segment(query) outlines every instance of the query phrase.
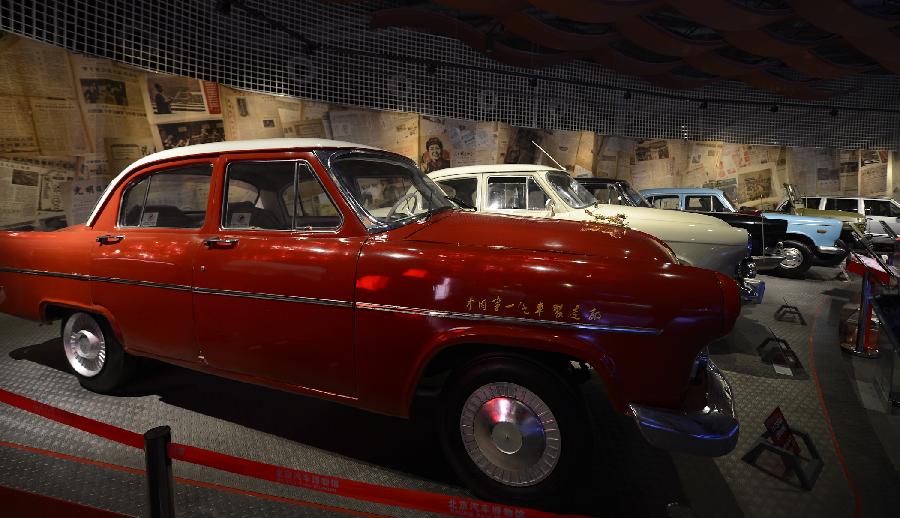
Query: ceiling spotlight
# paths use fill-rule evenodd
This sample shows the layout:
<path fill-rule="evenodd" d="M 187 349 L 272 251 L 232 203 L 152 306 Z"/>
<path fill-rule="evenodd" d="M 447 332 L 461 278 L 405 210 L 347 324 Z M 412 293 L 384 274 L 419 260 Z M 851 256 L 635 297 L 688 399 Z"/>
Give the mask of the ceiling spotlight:
<path fill-rule="evenodd" d="M 630 99 L 632 96 L 631 92 L 629 91 L 625 91 L 623 98 L 626 100 Z"/>
<path fill-rule="evenodd" d="M 704 110 L 708 108 L 708 102 L 704 100 L 699 105 L 699 109 L 700 109 Z"/>
<path fill-rule="evenodd" d="M 829 113 L 831 117 L 835 117 L 838 115 L 838 111 L 836 108 L 832 108 Z"/>
<path fill-rule="evenodd" d="M 779 107 L 777 104 L 773 104 L 770 108 L 769 111 L 773 113 L 775 113 L 779 111 Z"/>

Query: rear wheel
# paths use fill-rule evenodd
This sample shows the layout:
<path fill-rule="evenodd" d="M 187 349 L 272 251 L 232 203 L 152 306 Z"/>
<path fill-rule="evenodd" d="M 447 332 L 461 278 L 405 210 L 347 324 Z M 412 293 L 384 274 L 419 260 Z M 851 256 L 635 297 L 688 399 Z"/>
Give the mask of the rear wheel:
<path fill-rule="evenodd" d="M 581 398 L 574 388 L 557 373 L 527 359 L 504 357 L 487 357 L 472 362 L 453 373 L 451 385 L 442 394 L 440 434 L 447 459 L 461 479 L 477 494 L 488 499 L 552 507 L 577 485 L 577 479 L 590 457 L 590 429 Z"/>
<path fill-rule="evenodd" d="M 102 393 L 110 392 L 127 381 L 136 368 L 137 359 L 125 353 L 106 323 L 100 318 L 86 312 L 77 312 L 70 315 L 62 324 L 62 340 L 65 354 L 70 366 L 75 373 L 81 385 L 92 391 Z"/>
<path fill-rule="evenodd" d="M 812 266 L 813 258 L 813 253 L 806 245 L 798 241 L 787 240 L 783 242 L 783 252 L 784 258 L 775 270 L 775 273 L 783 276 L 796 278 L 802 276 Z"/>

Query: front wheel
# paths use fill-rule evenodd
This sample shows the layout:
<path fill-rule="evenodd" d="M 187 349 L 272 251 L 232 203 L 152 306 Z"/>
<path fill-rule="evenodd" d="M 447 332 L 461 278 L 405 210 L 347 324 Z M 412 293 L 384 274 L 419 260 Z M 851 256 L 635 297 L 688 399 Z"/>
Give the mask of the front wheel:
<path fill-rule="evenodd" d="M 439 433 L 449 462 L 466 485 L 483 498 L 530 505 L 553 506 L 576 486 L 578 477 L 590 457 L 590 429 L 581 399 L 575 389 L 557 373 L 527 359 L 493 357 L 477 360 L 454 372 L 450 386 L 443 392 Z"/>
<path fill-rule="evenodd" d="M 107 393 L 124 384 L 136 367 L 137 359 L 127 354 L 118 342 L 106 322 L 90 313 L 77 312 L 70 315 L 62 324 L 62 340 L 65 354 L 69 364 L 82 386 L 94 392 Z"/>
<path fill-rule="evenodd" d="M 800 277 L 811 267 L 814 258 L 811 250 L 803 243 L 796 241 L 787 240 L 783 242 L 783 253 L 785 257 L 774 271 L 778 275 L 795 278 Z"/>

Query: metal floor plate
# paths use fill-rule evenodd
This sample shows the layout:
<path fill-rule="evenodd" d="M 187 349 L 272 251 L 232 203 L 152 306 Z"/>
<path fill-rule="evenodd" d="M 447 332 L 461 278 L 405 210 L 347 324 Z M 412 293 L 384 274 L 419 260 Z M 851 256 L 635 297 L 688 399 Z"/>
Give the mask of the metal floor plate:
<path fill-rule="evenodd" d="M 848 516 L 854 513 L 854 498 L 837 457 L 809 370 L 809 334 L 814 331 L 813 318 L 828 320 L 834 301 L 852 294 L 853 284 L 828 280 L 838 270 L 815 268 L 809 273 L 813 280 L 798 281 L 767 277 L 766 302 L 757 306 L 745 306 L 736 331 L 712 347 L 712 354 L 734 386 L 742 431 L 737 449 L 723 458 L 709 459 L 671 454 L 646 446 L 629 419 L 612 412 L 593 383 L 586 385 L 585 394 L 595 409 L 592 418 L 598 426 L 595 466 L 582 499 L 572 504 L 575 511 L 600 516 L 665 516 L 691 509 L 696 516 Z M 430 424 L 375 415 L 334 404 L 168 366 L 155 367 L 117 396 L 96 395 L 82 388 L 66 366 L 56 325 L 44 326 L 0 314 L 0 387 L 54 406 L 140 433 L 164 423 L 172 427 L 174 441 L 254 460 L 383 485 L 468 496 L 444 460 Z M 0 484 L 137 516 L 144 514 L 144 483 L 141 476 L 89 463 L 47 456 L 43 450 L 128 468 L 144 469 L 141 452 L 0 404 Z M 174 475 L 199 482 L 177 484 L 176 510 L 180 516 L 281 516 L 341 514 L 337 511 L 250 496 L 249 491 L 347 509 L 354 513 L 371 513 L 395 516 L 424 516 L 415 512 L 280 485 L 176 461 Z M 785 483 L 739 460 L 763 429 L 763 421 L 776 405 L 781 407 L 790 423 L 810 433 L 826 464 L 814 488 L 809 492 Z M 755 348 L 770 331 L 787 340 L 806 369 L 788 378 L 760 364 Z M 772 316 L 785 297 L 802 311 L 810 326 L 773 321 Z M 866 508 L 878 517 L 885 501 Z M 890 470 L 882 475 L 896 483 L 896 473 Z M 240 489 L 243 493 L 216 488 L 212 484 Z M 27 451 L 4 443 L 34 448 Z M 893 510 L 900 501 L 894 492 Z"/>

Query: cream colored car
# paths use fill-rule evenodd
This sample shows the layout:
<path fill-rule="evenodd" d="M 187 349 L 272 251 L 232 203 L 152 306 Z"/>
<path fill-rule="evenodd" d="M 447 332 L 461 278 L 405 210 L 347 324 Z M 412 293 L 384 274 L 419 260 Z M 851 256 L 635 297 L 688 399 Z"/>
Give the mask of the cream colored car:
<path fill-rule="evenodd" d="M 595 221 L 594 217 L 588 212 L 606 217 L 625 216 L 625 224 L 629 227 L 652 235 L 666 242 L 683 263 L 720 272 L 735 278 L 742 287 L 745 299 L 757 302 L 761 300 L 764 283 L 755 279 L 755 269 L 749 256 L 749 236 L 746 230 L 733 227 L 716 218 L 685 212 L 607 204 L 599 204 L 592 194 L 564 171 L 537 165 L 519 164 L 502 165 L 481 165 L 444 169 L 428 174 L 449 196 L 480 211 L 493 212 L 514 215 L 584 221 Z"/>

